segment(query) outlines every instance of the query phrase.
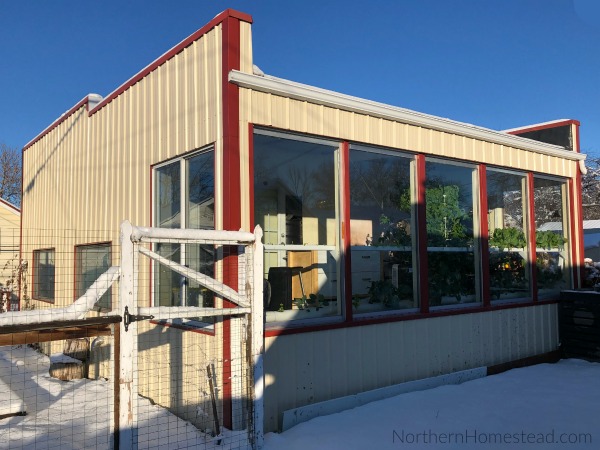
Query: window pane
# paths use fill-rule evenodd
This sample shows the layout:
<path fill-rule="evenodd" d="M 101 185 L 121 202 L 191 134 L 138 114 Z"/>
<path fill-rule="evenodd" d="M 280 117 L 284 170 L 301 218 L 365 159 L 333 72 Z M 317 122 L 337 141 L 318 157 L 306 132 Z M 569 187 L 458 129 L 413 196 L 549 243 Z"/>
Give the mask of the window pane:
<path fill-rule="evenodd" d="M 214 152 L 210 151 L 194 157 L 187 161 L 188 166 L 187 183 L 188 194 L 186 215 L 188 228 L 201 229 L 214 229 Z M 210 277 L 214 277 L 215 250 L 214 246 L 187 244 L 185 248 L 186 254 L 186 265 L 195 270 Z M 214 293 L 206 288 L 193 281 L 187 281 L 186 306 L 214 307 Z"/>
<path fill-rule="evenodd" d="M 182 224 L 181 219 L 181 161 L 178 160 L 170 164 L 160 167 L 155 171 L 156 177 L 156 226 L 164 228 L 180 228 Z M 159 306 L 183 306 L 182 297 L 182 289 L 183 283 L 182 276 L 155 261 L 154 265 L 155 281 L 155 303 Z M 181 262 L 181 253 L 179 244 L 160 243 L 155 245 L 155 251 L 160 255 L 174 262 Z"/>
<path fill-rule="evenodd" d="M 110 244 L 95 244 L 76 247 L 76 278 L 77 282 L 76 297 L 81 297 L 86 291 L 97 279 L 101 275 L 111 266 L 111 251 Z M 109 289 L 95 305 L 96 308 L 105 309 L 110 309 L 111 305 L 111 289 Z"/>
<path fill-rule="evenodd" d="M 45 300 L 54 300 L 55 280 L 55 271 L 54 250 L 40 250 L 38 251 L 34 251 L 33 286 L 33 298 Z"/>
<path fill-rule="evenodd" d="M 536 225 L 536 266 L 538 297 L 542 299 L 557 296 L 561 290 L 570 287 L 569 271 L 567 270 L 568 258 L 567 248 L 568 244 L 568 232 L 566 206 L 566 183 L 560 181 L 534 177 L 534 210 Z"/>
<path fill-rule="evenodd" d="M 352 149 L 350 153 L 350 231 L 352 282 L 352 296 L 353 310 L 355 314 L 417 307 L 413 289 L 414 281 L 413 258 L 414 236 L 412 232 L 413 214 L 413 190 L 411 185 L 412 159 L 368 152 Z"/>
<path fill-rule="evenodd" d="M 267 293 L 267 322 L 314 318 L 340 314 L 341 306 L 338 301 L 338 238 L 336 150 L 338 146 L 317 142 L 308 142 L 274 136 L 254 134 L 254 208 L 255 220 L 265 231 L 265 275 L 270 285 L 270 298 Z"/>
<path fill-rule="evenodd" d="M 428 253 L 429 299 L 432 306 L 477 302 L 474 244 L 474 214 L 473 177 L 476 171 L 472 168 L 436 162 L 426 161 L 426 221 Z"/>
<path fill-rule="evenodd" d="M 527 211 L 526 176 L 487 169 L 487 184 L 489 247 L 489 270 L 491 301 L 530 297 L 530 285 L 528 260 L 527 233 L 527 218 L 525 212 Z"/>
<path fill-rule="evenodd" d="M 156 171 L 157 182 L 156 193 L 157 226 L 173 228 L 214 229 L 214 151 L 208 151 L 159 167 Z M 155 304 L 162 306 L 187 306 L 214 307 L 214 294 L 209 290 L 157 262 L 154 266 L 155 280 Z M 215 247 L 211 245 L 161 243 L 155 245 L 155 251 L 163 257 L 191 268 L 214 278 Z M 199 322 L 213 322 L 212 318 L 179 319 L 171 322 L 188 325 L 193 324 L 200 326 Z M 183 191 L 181 187 L 181 177 L 183 177 Z M 184 206 L 183 212 L 180 205 Z"/>
<path fill-rule="evenodd" d="M 200 229 L 214 229 L 214 152 L 207 152 L 194 157 L 187 161 L 188 167 L 188 178 L 187 183 L 188 195 L 186 217 L 187 215 L 187 228 Z"/>
<path fill-rule="evenodd" d="M 156 226 L 163 228 L 179 228 L 181 224 L 181 179 L 180 162 L 178 161 L 171 164 L 156 169 L 155 173 L 157 177 L 157 196 L 155 204 L 156 206 Z"/>
<path fill-rule="evenodd" d="M 183 277 L 165 266 L 156 262 L 154 265 L 155 274 L 158 274 L 155 278 L 155 305 L 162 306 L 183 306 L 182 297 L 182 289 L 184 281 Z M 181 253 L 179 244 L 163 243 L 155 244 L 155 250 L 159 255 L 177 263 L 181 261 Z"/>

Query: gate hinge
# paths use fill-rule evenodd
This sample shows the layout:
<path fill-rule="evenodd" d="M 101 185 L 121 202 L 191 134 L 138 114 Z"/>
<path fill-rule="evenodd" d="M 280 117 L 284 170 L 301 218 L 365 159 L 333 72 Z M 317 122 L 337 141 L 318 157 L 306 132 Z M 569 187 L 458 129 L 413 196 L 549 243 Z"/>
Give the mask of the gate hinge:
<path fill-rule="evenodd" d="M 126 305 L 123 317 L 124 325 L 126 333 L 128 330 L 128 326 L 133 322 L 135 322 L 145 320 L 150 320 L 154 318 L 154 316 L 152 315 L 133 315 L 129 313 L 128 308 Z"/>

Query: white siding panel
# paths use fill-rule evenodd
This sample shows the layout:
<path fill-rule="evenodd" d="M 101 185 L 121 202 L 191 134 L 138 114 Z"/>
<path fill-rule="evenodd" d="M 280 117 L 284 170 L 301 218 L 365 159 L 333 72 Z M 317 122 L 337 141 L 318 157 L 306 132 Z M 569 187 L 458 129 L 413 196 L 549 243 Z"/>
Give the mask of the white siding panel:
<path fill-rule="evenodd" d="M 406 321 L 266 338 L 265 372 L 272 382 L 266 389 L 266 430 L 276 430 L 284 410 L 402 382 L 444 374 L 477 367 L 494 365 L 552 351 L 558 348 L 557 309 L 556 304 L 544 305 Z"/>

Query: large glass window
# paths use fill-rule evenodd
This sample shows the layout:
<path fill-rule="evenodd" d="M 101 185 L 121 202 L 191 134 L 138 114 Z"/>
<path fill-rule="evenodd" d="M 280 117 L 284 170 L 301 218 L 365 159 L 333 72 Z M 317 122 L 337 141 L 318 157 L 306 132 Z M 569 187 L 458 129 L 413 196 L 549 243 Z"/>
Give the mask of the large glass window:
<path fill-rule="evenodd" d="M 76 298 L 81 297 L 86 291 L 97 279 L 101 275 L 111 266 L 111 243 L 100 243 L 96 244 L 76 246 L 75 251 L 76 291 Z M 111 295 L 112 289 L 109 289 L 100 299 L 95 305 L 95 309 L 106 310 L 111 308 Z"/>
<path fill-rule="evenodd" d="M 489 238 L 489 274 L 491 301 L 496 301 L 530 297 L 530 272 L 528 250 L 527 185 L 527 178 L 525 174 L 517 174 L 500 170 L 487 169 L 486 175 L 488 209 L 487 214 Z"/>
<path fill-rule="evenodd" d="M 214 151 L 206 151 L 159 166 L 155 170 L 155 223 L 156 227 L 171 228 L 214 229 Z M 154 304 L 158 306 L 189 306 L 214 307 L 214 295 L 211 291 L 157 263 L 155 263 L 155 281 Z M 191 268 L 210 277 L 214 277 L 215 248 L 209 245 L 160 243 L 155 246 L 155 251 L 162 256 Z M 194 321 L 182 320 L 187 324 L 193 324 L 199 320 Z M 211 321 L 203 318 L 202 322 Z"/>
<path fill-rule="evenodd" d="M 376 153 L 367 149 L 352 148 L 350 152 L 350 231 L 353 313 L 357 314 L 413 308 L 417 306 L 414 286 L 416 275 L 413 264 L 416 247 L 414 228 L 414 195 L 413 190 L 414 159 L 386 153 Z"/>
<path fill-rule="evenodd" d="M 267 322 L 281 322 L 338 315 L 341 311 L 338 276 L 339 257 L 338 182 L 338 144 L 307 138 L 297 139 L 292 136 L 258 130 L 254 136 L 254 219 L 264 229 L 265 259 L 265 276 L 269 283 L 265 300 Z"/>
<path fill-rule="evenodd" d="M 475 168 L 463 165 L 456 165 L 438 161 L 428 160 L 426 164 L 426 179 L 425 186 L 428 276 L 429 300 L 430 306 L 450 305 L 475 302 L 479 301 L 476 287 L 478 275 L 476 262 L 480 256 L 476 254 L 477 246 L 475 242 L 474 221 L 476 205 L 474 193 L 474 183 L 477 173 Z"/>
<path fill-rule="evenodd" d="M 43 250 L 37 250 L 33 252 L 33 280 L 32 295 L 34 299 L 53 302 L 55 297 L 55 249 L 45 249 Z"/>
<path fill-rule="evenodd" d="M 539 299 L 557 296 L 560 290 L 570 287 L 570 280 L 568 268 L 568 243 L 567 186 L 565 182 L 536 176 L 534 180 L 534 210 L 536 226 L 536 276 Z"/>

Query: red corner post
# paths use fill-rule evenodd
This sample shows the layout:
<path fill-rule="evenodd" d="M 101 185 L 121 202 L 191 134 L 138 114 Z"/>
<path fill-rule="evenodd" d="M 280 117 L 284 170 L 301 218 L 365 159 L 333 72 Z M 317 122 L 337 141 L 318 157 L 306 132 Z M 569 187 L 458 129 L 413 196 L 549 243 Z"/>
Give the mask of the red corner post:
<path fill-rule="evenodd" d="M 489 239 L 488 216 L 487 183 L 486 168 L 486 164 L 480 164 L 478 168 L 480 200 L 479 198 L 480 210 L 480 245 L 481 259 L 481 280 L 482 298 L 483 306 L 490 306 L 491 302 L 490 285 L 489 258 Z"/>
<path fill-rule="evenodd" d="M 419 287 L 420 313 L 429 313 L 429 291 L 428 293 L 429 282 L 427 252 L 426 195 L 426 163 L 424 155 L 419 154 L 415 156 L 416 160 L 416 168 L 417 190 L 416 194 L 417 198 L 416 210 L 418 227 L 417 234 L 418 256 L 419 278 Z"/>
<path fill-rule="evenodd" d="M 222 13 L 222 102 L 223 120 L 222 153 L 223 157 L 221 182 L 222 192 L 221 208 L 223 229 L 237 231 L 241 228 L 240 146 L 239 131 L 239 87 L 227 81 L 230 70 L 240 70 L 240 21 L 252 23 L 252 18 L 245 14 L 232 10 L 227 10 Z M 230 318 L 224 318 L 223 323 L 223 425 L 231 430 L 233 425 L 232 396 L 231 346 L 237 344 L 232 342 Z M 237 252 L 233 251 L 223 257 L 223 282 L 234 289 L 238 290 Z M 223 307 L 233 307 L 230 302 L 223 300 Z"/>

